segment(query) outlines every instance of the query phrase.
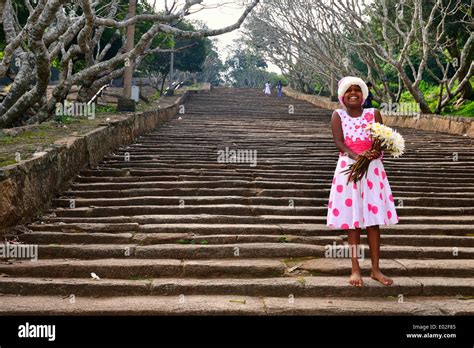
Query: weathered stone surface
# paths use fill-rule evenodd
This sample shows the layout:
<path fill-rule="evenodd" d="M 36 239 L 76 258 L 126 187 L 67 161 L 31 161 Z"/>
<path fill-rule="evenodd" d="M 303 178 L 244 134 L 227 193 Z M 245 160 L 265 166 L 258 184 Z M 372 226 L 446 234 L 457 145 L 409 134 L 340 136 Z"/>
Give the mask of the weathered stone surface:
<path fill-rule="evenodd" d="M 252 90 L 218 89 L 214 93 L 190 95 L 179 117 L 154 130 L 155 113 L 117 116 L 107 125 L 92 132 L 84 143 L 84 156 L 98 165 L 81 170 L 67 190 L 52 201 L 52 207 L 41 220 L 28 226 L 31 231 L 9 231 L 8 237 L 39 244 L 39 262 L 19 261 L 0 263 L 0 288 L 11 294 L 24 294 L 23 301 L 32 305 L 31 309 L 9 307 L 0 313 L 29 313 L 160 314 L 265 314 L 273 315 L 313 314 L 395 314 L 472 314 L 474 242 L 474 158 L 469 138 L 405 128 L 401 132 L 407 140 L 407 153 L 400 159 L 385 158 L 384 163 L 397 206 L 401 220 L 398 225 L 382 226 L 381 267 L 383 272 L 394 279 L 394 286 L 387 287 L 369 278 L 370 253 L 366 245 L 362 270 L 365 288 L 349 286 L 350 259 L 325 259 L 326 245 L 347 243 L 347 231 L 330 230 L 326 225 L 327 199 L 337 157 L 329 126 L 330 112 L 303 101 L 287 98 L 268 98 Z M 257 150 L 257 164 L 218 162 L 217 150 L 227 148 Z M 66 296 L 67 292 L 78 293 L 82 306 L 73 308 L 57 303 L 56 308 L 38 303 L 37 295 L 46 294 Z M 99 146 L 102 138 L 111 138 L 106 155 L 88 153 Z M 70 147 L 80 141 L 71 138 L 57 146 Z M 116 138 L 134 141 L 132 145 L 122 146 Z M 152 131 L 136 139 L 138 128 Z M 101 277 L 100 282 L 90 279 L 91 271 Z M 76 208 L 69 207 L 71 197 L 75 199 Z M 453 161 L 453 151 L 459 154 L 458 161 Z M 130 161 L 124 161 L 125 152 L 130 154 Z M 190 307 L 179 301 L 190 300 Z M 368 241 L 364 230 L 362 242 Z M 289 104 L 295 112 L 289 114 Z M 160 122 L 166 120 L 161 112 Z"/>
<path fill-rule="evenodd" d="M 350 274 L 351 266 L 348 259 L 324 258 L 305 260 L 300 268 L 311 272 L 311 274 L 320 276 L 327 275 L 345 275 Z M 390 276 L 403 274 L 405 269 L 402 264 L 394 260 L 382 259 L 380 262 L 380 266 L 386 274 Z M 370 275 L 371 263 L 370 259 L 360 260 L 359 263 L 364 276 Z"/>
<path fill-rule="evenodd" d="M 284 87 L 283 89 L 284 93 L 290 97 L 297 99 L 306 101 L 311 103 L 319 107 L 327 109 L 334 110 L 340 107 L 339 103 L 330 100 L 330 98 L 323 97 L 314 95 L 308 95 L 295 91 L 288 87 Z"/>
<path fill-rule="evenodd" d="M 95 280 L 91 278 L 52 278 L 6 277 L 0 278 L 0 284 L 3 293 L 10 294 L 33 295 L 37 294 L 50 295 L 72 293 L 84 296 L 124 296 L 128 294 L 155 295 L 163 296 L 184 294 L 191 295 L 216 295 L 229 294 L 240 295 L 289 297 L 290 295 L 302 297 L 352 297 L 402 296 L 470 296 L 474 289 L 474 283 L 463 278 L 394 277 L 394 284 L 390 286 L 385 286 L 374 280 L 369 278 L 364 279 L 364 287 L 360 288 L 349 286 L 347 277 L 304 277 L 242 278 L 168 278 L 165 272 L 163 278 L 157 278 L 144 280 L 135 276 L 136 280 L 124 279 L 105 279 Z M 156 268 L 148 271 L 158 273 Z"/>
<path fill-rule="evenodd" d="M 133 296 L 90 299 L 92 298 L 76 297 L 75 303 L 71 304 L 69 298 L 63 299 L 57 296 L 34 296 L 30 297 L 18 296 L 3 296 L 6 305 L 0 307 L 0 313 L 3 315 L 16 314 L 30 315 L 39 314 L 72 315 L 265 315 L 265 309 L 261 299 L 244 296 L 191 296 L 179 297 L 175 296 L 167 297 L 149 296 L 143 297 Z"/>
<path fill-rule="evenodd" d="M 405 297 L 403 303 L 398 302 L 398 296 L 391 299 L 383 298 L 371 298 L 369 302 L 367 298 L 362 299 L 358 298 L 317 298 L 295 297 L 290 302 L 288 298 L 264 298 L 265 306 L 269 315 L 374 315 L 381 316 L 404 315 L 471 315 L 474 311 L 474 300 L 459 300 L 448 297 L 429 298 L 415 297 Z"/>
<path fill-rule="evenodd" d="M 14 260 L 7 262 L 0 262 L 0 273 L 6 276 L 25 277 L 89 278 L 92 271 L 104 279 L 124 279 L 170 277 L 184 277 L 211 278 L 222 277 L 243 278 L 283 276 L 286 268 L 283 263 L 277 260 L 259 259 L 247 259 L 188 260 L 184 261 L 172 259 L 117 259 L 83 260 L 55 259 L 49 260 L 42 259 L 34 262 Z"/>
<path fill-rule="evenodd" d="M 355 298 L 316 298 L 294 297 L 291 302 L 289 298 L 273 297 L 260 298 L 245 296 L 214 296 L 196 295 L 183 297 L 171 296 L 135 296 L 92 298 L 76 297 L 75 303 L 69 302 L 69 297 L 63 298 L 56 296 L 1 296 L 5 303 L 0 308 L 0 314 L 5 315 L 37 315 L 41 314 L 70 315 L 312 315 L 424 315 L 472 315 L 474 311 L 474 300 L 460 300 L 450 297 L 435 297 L 431 298 L 413 297 L 406 297 L 404 303 L 399 303 L 398 299 L 374 298 L 369 302 L 365 299 Z"/>
<path fill-rule="evenodd" d="M 58 141 L 55 147 L 46 151 L 40 156 L 23 161 L 19 164 L 2 168 L 0 179 L 0 228 L 6 228 L 26 220 L 29 216 L 34 215 L 41 209 L 55 196 L 65 188 L 69 180 L 75 176 L 79 171 L 88 165 L 96 164 L 103 156 L 119 147 L 130 143 L 139 135 L 150 131 L 176 115 L 178 105 L 182 103 L 187 95 L 182 95 L 171 105 L 152 112 L 143 112 L 127 116 L 106 127 L 100 127 L 82 137 L 72 137 Z"/>

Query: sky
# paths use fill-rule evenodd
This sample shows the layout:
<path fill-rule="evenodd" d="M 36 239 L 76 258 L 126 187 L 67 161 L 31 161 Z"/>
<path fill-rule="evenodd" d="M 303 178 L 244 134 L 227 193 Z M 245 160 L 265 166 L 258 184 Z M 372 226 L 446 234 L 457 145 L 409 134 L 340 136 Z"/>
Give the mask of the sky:
<path fill-rule="evenodd" d="M 204 0 L 203 3 L 206 7 L 206 8 L 196 12 L 185 18 L 199 20 L 205 23 L 210 29 L 219 29 L 230 25 L 236 22 L 242 14 L 245 8 L 242 4 L 248 2 L 248 0 Z M 235 31 L 211 38 L 217 40 L 217 45 L 222 60 L 226 59 L 229 53 L 227 46 L 231 45 L 233 41 L 242 35 L 239 30 L 235 30 Z M 269 66 L 268 70 L 275 72 L 280 73 L 279 68 L 273 65 L 268 62 Z M 195 5 L 192 9 L 195 11 L 201 7 Z M 163 0 L 157 0 L 157 2 L 162 2 Z"/>
<path fill-rule="evenodd" d="M 236 4 L 232 1 L 229 0 L 230 4 L 213 8 L 207 8 L 186 17 L 190 19 L 196 19 L 202 21 L 211 29 L 217 29 L 225 27 L 236 22 L 242 14 L 244 7 Z M 222 55 L 223 60 L 227 57 L 228 53 L 226 47 L 231 44 L 233 40 L 237 39 L 242 35 L 238 29 L 229 33 L 214 37 L 212 38 L 217 40 L 217 45 Z M 208 0 L 203 3 L 210 4 L 214 4 L 223 3 L 224 1 L 215 0 L 211 1 Z"/>

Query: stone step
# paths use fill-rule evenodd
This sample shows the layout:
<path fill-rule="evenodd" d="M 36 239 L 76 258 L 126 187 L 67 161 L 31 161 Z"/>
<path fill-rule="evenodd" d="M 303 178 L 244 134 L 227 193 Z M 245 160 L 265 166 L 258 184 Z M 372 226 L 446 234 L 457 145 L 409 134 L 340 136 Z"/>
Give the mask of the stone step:
<path fill-rule="evenodd" d="M 247 278 L 311 276 L 349 276 L 351 272 L 351 264 L 348 259 L 332 258 L 307 258 L 269 259 L 212 259 L 206 260 L 150 259 L 111 259 L 89 260 L 54 259 L 48 260 L 41 259 L 36 261 L 14 260 L 0 263 L 0 273 L 2 277 L 55 278 L 90 278 L 92 272 L 105 279 L 120 279 L 133 280 L 168 277 L 183 278 Z M 391 277 L 398 276 L 408 277 L 417 276 L 429 277 L 433 276 L 440 277 L 473 278 L 474 274 L 474 260 L 430 259 L 419 260 L 411 259 L 382 259 L 379 265 L 386 275 Z M 371 263 L 369 259 L 359 260 L 363 277 L 370 277 Z"/>
<path fill-rule="evenodd" d="M 335 241 L 342 244 L 343 239 L 338 236 L 318 236 L 308 237 L 304 236 L 260 235 L 227 235 L 223 234 L 213 235 L 198 235 L 194 233 L 116 233 L 88 233 L 75 232 L 71 233 L 55 232 L 47 232 L 37 231 L 32 233 L 27 233 L 17 236 L 19 242 L 30 244 L 49 244 L 53 241 L 57 244 L 117 244 L 136 243 L 140 245 L 167 244 L 222 244 L 247 243 L 261 243 L 265 242 L 278 243 L 286 243 L 286 242 L 317 245 L 324 245 L 331 244 Z M 471 246 L 471 244 L 459 238 L 457 246 Z"/>
<path fill-rule="evenodd" d="M 410 277 L 414 276 L 431 277 L 447 277 L 472 278 L 474 274 L 474 260 L 438 259 L 381 259 L 380 266 L 386 276 L 405 276 Z M 329 258 L 309 258 L 303 259 L 287 259 L 283 262 L 290 268 L 298 265 L 296 272 L 300 271 L 303 274 L 309 274 L 315 276 L 323 276 L 327 275 L 336 276 L 343 276 L 351 273 L 351 264 L 347 259 Z M 363 276 L 370 276 L 371 264 L 371 260 L 367 258 L 359 261 Z"/>
<path fill-rule="evenodd" d="M 49 244 L 53 241 L 58 244 L 113 244 L 136 243 L 142 245 L 179 243 L 184 244 L 232 244 L 236 242 L 241 243 L 257 243 L 268 242 L 275 243 L 280 242 L 284 243 L 288 242 L 305 244 L 322 245 L 332 244 L 333 242 L 342 243 L 342 241 L 347 241 L 347 235 L 317 236 L 277 235 L 253 234 L 248 235 L 242 234 L 232 234 L 200 235 L 195 233 L 155 233 L 151 232 L 143 233 L 121 233 L 61 232 L 38 231 L 31 233 L 20 234 L 18 241 L 29 244 Z M 425 235 L 384 235 L 381 241 L 382 245 L 441 246 L 464 247 L 474 247 L 474 236 L 447 236 Z M 363 234 L 361 241 L 367 244 L 367 238 Z"/>
<path fill-rule="evenodd" d="M 162 216 L 136 216 L 132 219 L 123 217 L 109 218 L 50 218 L 51 224 L 34 224 L 29 226 L 32 230 L 41 231 L 80 232 L 97 233 L 104 232 L 115 233 L 139 231 L 143 233 L 192 233 L 207 235 L 220 233 L 233 235 L 240 234 L 259 234 L 282 235 L 288 234 L 306 236 L 323 236 L 345 234 L 344 230 L 330 230 L 326 225 L 313 223 L 298 223 L 303 219 L 291 219 L 280 217 L 280 220 L 263 217 L 248 220 L 238 217 L 234 220 L 226 216 L 217 216 L 210 218 L 197 215 L 185 215 L 180 219 L 180 215 L 172 215 Z M 415 219 L 408 220 L 406 224 L 401 224 L 380 227 L 383 235 L 449 235 L 474 236 L 472 225 L 468 224 L 471 220 L 464 217 L 454 224 L 455 220 L 432 219 L 430 224 L 426 220 L 424 225 L 420 224 L 409 224 L 419 222 Z M 324 222 L 324 217 L 317 219 L 307 219 L 311 222 Z M 138 223 L 125 223 L 134 220 Z"/>
<path fill-rule="evenodd" d="M 263 140 L 259 141 L 254 141 L 241 138 L 235 141 L 229 146 L 228 142 L 223 141 L 217 142 L 210 139 L 194 139 L 194 143 L 189 143 L 188 138 L 173 138 L 173 144 L 169 143 L 169 135 L 160 134 L 159 136 L 165 138 L 161 141 L 154 138 L 142 139 L 138 143 L 118 149 L 114 153 L 110 154 L 105 158 L 113 158 L 116 156 L 122 156 L 126 153 L 145 156 L 153 156 L 157 155 L 164 158 L 177 159 L 214 159 L 218 151 L 228 151 L 246 146 L 248 149 L 257 150 L 259 155 L 264 159 L 275 159 L 277 155 L 285 159 L 291 160 L 296 158 L 300 158 L 306 161 L 315 161 L 323 159 L 333 161 L 335 157 L 338 153 L 331 143 L 314 142 L 306 144 L 290 143 L 276 145 L 274 140 L 268 141 Z M 452 152 L 423 153 L 421 158 L 419 153 L 411 151 L 393 161 L 402 162 L 415 162 L 418 160 L 426 162 L 454 161 L 455 157 Z M 458 156 L 458 162 L 464 163 L 474 161 L 474 156 L 466 150 L 462 151 L 456 151 Z M 317 151 L 308 145 L 318 145 L 321 151 Z M 392 159 L 388 154 L 384 159 Z M 150 134 L 157 137 L 157 132 Z M 198 147 L 194 146 L 199 143 Z"/>
<path fill-rule="evenodd" d="M 173 197 L 167 196 L 145 196 L 143 197 L 111 198 L 105 198 L 101 199 L 95 198 L 75 198 L 74 203 L 76 207 L 83 207 L 98 206 L 102 207 L 121 206 L 180 205 L 199 205 L 222 204 L 239 204 L 289 206 L 290 200 L 286 198 L 265 197 L 217 196 L 177 196 Z M 474 206 L 474 198 L 459 198 L 454 201 L 450 198 L 397 198 L 402 200 L 404 206 L 422 206 L 445 207 L 470 207 Z M 328 198 L 313 198 L 299 197 L 291 199 L 292 205 L 296 207 L 314 207 L 327 206 Z M 53 199 L 53 204 L 57 207 L 69 207 L 71 202 L 69 198 Z"/>
<path fill-rule="evenodd" d="M 96 170 L 86 169 L 80 172 L 77 181 L 80 182 L 89 178 L 93 179 L 106 178 L 144 178 L 148 177 L 171 178 L 186 178 L 191 177 L 203 179 L 207 177 L 235 178 L 239 178 L 243 180 L 264 179 L 268 180 L 271 179 L 277 180 L 278 179 L 305 179 L 310 180 L 314 179 L 331 181 L 335 171 L 321 171 L 321 170 L 309 172 L 297 171 L 271 171 L 273 172 L 255 170 L 247 171 L 243 169 L 235 170 L 228 170 L 224 169 L 214 170 L 186 169 L 172 168 L 174 169 L 139 170 L 113 169 L 105 167 L 98 167 Z M 471 184 L 472 175 L 455 177 L 443 175 L 437 176 L 408 175 L 395 171 L 390 174 L 390 182 L 399 180 L 401 182 L 419 182 L 424 183 L 428 182 L 451 183 L 464 183 Z"/>
<path fill-rule="evenodd" d="M 170 169 L 179 168 L 184 169 L 188 168 L 204 170 L 229 169 L 238 169 L 253 168 L 245 163 L 240 164 L 224 163 L 220 164 L 216 162 L 215 164 L 205 163 L 200 163 L 196 164 L 190 163 L 171 164 L 167 163 L 149 162 L 117 161 L 115 162 L 101 162 L 100 165 L 105 165 L 109 168 L 126 169 Z M 406 175 L 429 176 L 433 176 L 450 174 L 458 176 L 459 171 L 465 172 L 458 177 L 467 177 L 472 176 L 472 167 L 455 166 L 457 167 L 452 169 L 451 164 L 457 162 L 451 162 L 443 163 L 444 167 L 438 164 L 433 167 L 427 167 L 422 171 L 419 166 L 406 166 L 402 168 L 398 165 L 392 164 L 385 161 L 384 166 L 389 176 L 392 172 L 397 171 Z M 293 165 L 289 164 L 285 165 L 270 165 L 258 164 L 258 169 L 267 171 L 280 170 L 296 171 L 297 170 L 310 172 L 317 171 L 322 165 Z M 334 173 L 336 161 L 333 165 L 330 170 L 325 173 Z"/>
<path fill-rule="evenodd" d="M 69 293 L 65 298 L 54 296 L 28 296 L 6 295 L 2 296 L 3 303 L 0 307 L 0 315 L 83 315 L 162 315 L 197 316 L 210 315 L 235 316 L 250 315 L 254 316 L 297 315 L 369 315 L 373 316 L 412 315 L 438 316 L 453 315 L 474 315 L 474 300 L 467 298 L 451 296 L 439 297 L 429 297 L 409 296 L 403 297 L 403 302 L 397 297 L 326 297 L 257 297 L 229 295 L 189 295 L 179 297 L 173 296 L 143 296 L 103 297 L 95 298 L 89 297 L 71 297 Z"/>
<path fill-rule="evenodd" d="M 137 280 L 148 278 L 178 277 L 203 278 L 214 278 L 221 277 L 244 278 L 277 277 L 285 275 L 286 266 L 282 261 L 269 259 L 235 259 L 201 260 L 188 260 L 166 259 L 152 260 L 130 259 L 72 260 L 55 259 L 51 260 L 39 260 L 34 262 L 26 261 L 15 261 L 11 264 L 0 263 L 0 273 L 10 277 L 31 277 L 36 278 L 40 277 L 57 278 L 91 278 L 91 272 L 96 273 L 100 278 Z"/>
<path fill-rule="evenodd" d="M 294 182 L 329 184 L 334 176 L 328 175 L 321 175 L 308 177 L 304 175 L 297 176 L 297 175 L 290 176 L 285 174 L 269 176 L 257 175 L 252 176 L 242 174 L 238 175 L 230 173 L 227 175 L 213 175 L 209 174 L 205 175 L 201 174 L 189 175 L 141 175 L 137 176 L 120 174 L 115 176 L 79 176 L 74 180 L 78 183 L 107 183 L 144 182 L 187 182 L 191 181 L 198 182 L 214 180 L 225 181 L 244 181 L 251 182 L 255 181 L 285 182 L 289 181 Z M 474 185 L 467 179 L 461 179 L 458 181 L 449 180 L 448 178 L 433 178 L 428 181 L 425 178 L 423 182 L 420 178 L 413 178 L 390 176 L 390 183 L 396 186 L 400 184 L 422 184 L 426 186 L 433 186 L 437 187 L 444 185 L 455 187 L 455 186 L 461 184 L 471 188 Z"/>
<path fill-rule="evenodd" d="M 178 204 L 173 206 L 155 205 L 118 206 L 104 207 L 88 207 L 69 209 L 59 208 L 51 210 L 59 217 L 101 217 L 143 215 L 168 214 L 198 214 L 214 212 L 216 214 L 243 215 L 266 215 L 270 214 L 281 215 L 312 215 L 327 216 L 327 207 L 298 207 L 262 205 L 238 204 L 214 204 L 184 205 L 180 206 L 178 200 Z M 430 207 L 414 206 L 404 207 L 397 207 L 397 212 L 400 217 L 417 215 L 434 216 L 447 215 L 451 216 L 460 215 L 474 215 L 474 208 L 470 207 Z"/>
<path fill-rule="evenodd" d="M 128 197 L 151 196 L 230 196 L 253 197 L 257 196 L 262 197 L 282 197 L 289 199 L 298 197 L 317 198 L 324 198 L 328 200 L 330 189 L 328 188 L 322 190 L 302 189 L 298 190 L 288 189 L 265 189 L 219 188 L 210 189 L 202 188 L 158 188 L 138 189 L 108 190 L 70 190 L 64 193 L 64 195 L 73 198 L 113 198 Z M 434 198 L 450 198 L 454 199 L 463 198 L 474 198 L 474 193 L 466 192 L 429 192 L 423 193 L 412 191 L 407 191 L 399 192 L 392 190 L 396 200 L 407 198 L 433 197 Z"/>
<path fill-rule="evenodd" d="M 80 190 L 86 188 L 89 190 L 115 190 L 139 188 L 188 188 L 231 188 L 236 187 L 241 188 L 264 189 L 311 189 L 315 190 L 322 189 L 330 189 L 331 184 L 330 181 L 319 183 L 315 183 L 287 181 L 235 180 L 192 181 L 154 181 L 149 180 L 138 182 L 106 182 L 84 183 L 75 183 L 70 187 L 74 190 Z M 425 185 L 419 186 L 410 183 L 401 185 L 391 183 L 392 190 L 402 192 L 406 191 L 411 192 L 423 192 L 438 189 L 445 193 L 459 190 L 459 185 L 446 186 L 441 183 L 434 186 L 429 186 Z M 474 192 L 474 185 L 463 187 L 463 192 Z"/>
<path fill-rule="evenodd" d="M 150 151 L 133 151 L 133 149 L 125 149 L 116 153 L 105 156 L 102 163 L 110 163 L 127 161 L 131 163 L 136 163 L 154 161 L 160 163 L 179 163 L 210 164 L 219 163 L 218 160 L 220 152 L 225 154 L 225 149 L 217 147 L 204 152 L 192 153 L 181 155 L 169 154 L 166 148 L 162 148 L 154 153 Z M 300 152 L 298 148 L 293 149 L 289 148 L 281 155 L 278 153 L 269 153 L 267 148 L 255 147 L 250 145 L 246 148 L 252 151 L 256 151 L 256 158 L 252 157 L 259 165 L 263 165 L 276 164 L 280 163 L 282 156 L 287 164 L 293 164 L 300 163 L 306 165 L 315 165 L 319 166 L 323 163 L 336 163 L 334 153 L 328 153 L 324 156 L 316 155 L 310 157 L 306 154 Z M 384 162 L 396 164 L 399 166 L 406 166 L 415 167 L 419 163 L 429 167 L 436 168 L 438 164 L 441 166 L 453 162 L 452 156 L 449 157 L 427 158 L 408 157 L 404 158 L 400 158 L 392 162 L 388 158 L 384 158 Z M 466 166 L 468 169 L 474 162 L 471 157 L 460 155 L 458 161 L 453 163 L 457 166 Z M 177 149 L 177 144 L 169 149 Z M 228 163 L 239 163 L 236 161 Z"/>
<path fill-rule="evenodd" d="M 93 259 L 110 258 L 120 258 L 125 259 L 129 258 L 150 259 L 172 258 L 193 259 L 220 258 L 253 258 L 324 257 L 330 245 L 317 245 L 279 242 L 275 243 L 266 242 L 261 243 L 207 244 L 161 244 L 149 245 L 127 244 L 66 244 L 60 245 L 56 244 L 38 245 L 38 255 L 39 259 L 63 258 Z M 408 258 L 419 259 L 430 258 L 453 259 L 474 259 L 474 248 L 466 247 L 453 247 L 381 245 L 381 258 Z M 362 245 L 366 257 L 370 257 L 370 252 L 367 246 Z"/>
<path fill-rule="evenodd" d="M 3 294 L 13 294 L 25 296 L 38 294 L 54 296 L 92 296 L 96 297 L 111 296 L 157 296 L 222 295 L 232 294 L 238 296 L 290 297 L 357 297 L 414 296 L 471 296 L 474 291 L 474 279 L 470 278 L 436 277 L 393 277 L 393 286 L 385 286 L 370 278 L 364 278 L 364 287 L 359 288 L 348 285 L 348 277 L 325 276 L 323 277 L 307 276 L 299 277 L 254 278 L 249 279 L 229 278 L 206 279 L 194 278 L 154 278 L 142 280 L 109 279 L 55 278 L 0 277 L 0 286 Z"/>
<path fill-rule="evenodd" d="M 39 261 L 20 260 L 0 261 L 0 290 L 2 302 L 0 313 L 33 313 L 220 314 L 474 314 L 474 285 L 474 168 L 473 143 L 465 137 L 396 127 L 406 139 L 406 154 L 397 160 L 385 155 L 384 163 L 400 219 L 399 225 L 381 226 L 381 268 L 396 281 L 393 287 L 384 287 L 369 277 L 371 263 L 365 230 L 362 235 L 363 257 L 360 262 L 366 286 L 362 290 L 348 285 L 351 262 L 347 255 L 327 255 L 329 247 L 344 250 L 348 231 L 329 229 L 326 224 L 328 198 L 338 156 L 329 127 L 331 112 L 291 98 L 264 98 L 260 91 L 219 89 L 209 95 L 191 95 L 186 104 L 186 113 L 103 158 L 99 164 L 81 171 L 67 191 L 58 196 L 40 220 L 28 225 L 32 232 L 18 234 L 20 242 L 39 245 Z M 217 163 L 217 151 L 227 148 L 257 150 L 257 163 Z M 49 298 L 36 295 L 54 295 L 53 305 L 44 302 Z M 295 114 L 288 114 L 289 104 L 295 106 Z M 92 280 L 91 271 L 100 276 L 101 280 Z M 17 233 L 13 229 L 4 237 L 11 238 Z M 75 305 L 69 301 L 71 293 L 76 297 Z M 75 209 L 69 209 L 71 198 L 75 204 Z M 453 161 L 453 153 L 457 153 L 459 161 Z M 125 161 L 125 153 L 130 154 L 130 161 Z"/>

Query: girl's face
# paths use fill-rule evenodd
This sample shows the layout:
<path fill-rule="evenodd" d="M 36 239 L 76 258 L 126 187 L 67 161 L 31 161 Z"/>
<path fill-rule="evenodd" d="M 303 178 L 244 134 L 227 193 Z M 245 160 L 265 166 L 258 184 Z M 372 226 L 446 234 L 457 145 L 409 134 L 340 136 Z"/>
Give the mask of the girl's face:
<path fill-rule="evenodd" d="M 363 94 L 361 88 L 357 85 L 351 85 L 347 90 L 344 95 L 343 97 L 343 101 L 346 107 L 356 108 L 360 107 L 363 103 Z"/>

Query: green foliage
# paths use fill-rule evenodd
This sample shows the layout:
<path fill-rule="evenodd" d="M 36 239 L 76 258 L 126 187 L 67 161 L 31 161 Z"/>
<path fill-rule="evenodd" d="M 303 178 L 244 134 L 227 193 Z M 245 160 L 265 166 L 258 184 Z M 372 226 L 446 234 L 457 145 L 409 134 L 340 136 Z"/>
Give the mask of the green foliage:
<path fill-rule="evenodd" d="M 153 40 L 151 49 L 158 47 L 162 49 L 169 49 L 173 48 L 177 49 L 192 45 L 192 47 L 179 51 L 175 52 L 174 57 L 174 68 L 181 71 L 188 72 L 200 72 L 207 55 L 212 52 L 212 44 L 210 40 L 206 38 L 194 39 L 175 39 L 169 34 L 162 34 Z M 142 64 L 141 76 L 149 76 L 153 73 L 164 77 L 168 75 L 170 71 L 171 56 L 171 52 L 161 52 L 146 57 Z M 198 29 L 190 22 L 183 21 L 176 25 L 177 28 L 188 31 L 194 31 Z M 142 23 L 144 29 L 152 25 L 149 23 Z"/>
<path fill-rule="evenodd" d="M 176 243 L 185 245 L 192 244 L 196 244 L 197 241 L 196 240 L 186 239 L 180 239 L 176 241 L 178 242 Z M 203 240 L 199 242 L 199 244 L 204 245 L 206 245 L 210 243 L 206 240 Z"/>
<path fill-rule="evenodd" d="M 114 105 L 97 105 L 95 109 L 97 114 L 104 113 L 112 113 L 117 112 L 117 107 Z"/>
<path fill-rule="evenodd" d="M 51 62 L 51 66 L 59 69 L 60 67 L 60 62 L 58 58 L 56 58 Z"/>
<path fill-rule="evenodd" d="M 235 41 L 231 54 L 225 63 L 225 67 L 228 71 L 227 78 L 231 84 L 235 87 L 263 88 L 264 84 L 268 81 L 275 86 L 280 79 L 284 85 L 288 85 L 288 80 L 283 76 L 277 74 L 266 70 L 268 66 L 264 58 L 259 52 L 242 41 Z"/>
<path fill-rule="evenodd" d="M 69 124 L 73 122 L 73 118 L 67 115 L 57 115 L 54 117 L 54 121 L 59 124 Z"/>
<path fill-rule="evenodd" d="M 441 112 L 442 115 L 457 115 L 473 117 L 474 115 L 474 101 L 465 101 L 461 106 L 457 107 L 455 105 L 458 99 L 459 98 L 454 98 Z M 435 110 L 437 106 L 439 98 L 440 89 L 440 85 L 431 85 L 424 81 L 420 81 L 420 89 L 424 95 L 427 102 L 431 110 Z M 407 91 L 405 91 L 401 94 L 400 103 L 415 103 L 413 96 Z M 474 78 L 471 78 L 471 84 L 474 88 Z M 457 81 L 452 88 L 456 89 L 457 85 Z"/>
<path fill-rule="evenodd" d="M 0 167 L 2 167 L 12 165 L 17 163 L 15 159 L 4 159 L 6 160 L 0 159 Z"/>
<path fill-rule="evenodd" d="M 455 115 L 471 117 L 474 117 L 474 101 L 468 101 L 470 102 L 466 102 L 455 110 L 453 107 L 447 107 L 443 110 L 444 114 Z"/>
<path fill-rule="evenodd" d="M 287 86 L 289 83 L 288 79 L 283 75 L 281 75 L 271 72 L 268 79 L 271 83 L 271 84 L 275 86 L 277 85 L 279 81 L 281 81 L 283 86 Z"/>

